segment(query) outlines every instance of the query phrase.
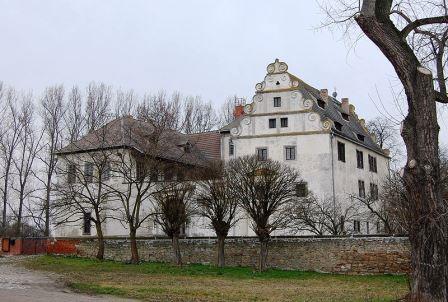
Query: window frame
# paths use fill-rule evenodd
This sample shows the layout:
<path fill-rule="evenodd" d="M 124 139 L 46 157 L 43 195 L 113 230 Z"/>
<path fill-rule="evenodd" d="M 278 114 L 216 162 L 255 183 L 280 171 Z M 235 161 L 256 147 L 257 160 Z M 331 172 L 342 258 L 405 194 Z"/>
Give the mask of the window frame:
<path fill-rule="evenodd" d="M 84 165 L 84 179 L 86 183 L 93 183 L 94 173 L 94 164 L 90 162 L 85 162 Z"/>
<path fill-rule="evenodd" d="M 377 159 L 376 157 L 369 154 L 368 156 L 369 160 L 369 171 L 372 172 L 377 173 L 378 169 L 377 171 Z"/>
<path fill-rule="evenodd" d="M 359 178 L 358 183 L 358 195 L 360 198 L 364 198 L 366 197 L 365 182 L 364 180 L 360 180 Z"/>
<path fill-rule="evenodd" d="M 83 235 L 91 235 L 92 227 L 92 221 L 91 216 L 92 218 L 92 214 L 93 213 L 85 211 L 87 212 L 83 212 L 83 225 L 82 232 L 83 230 Z"/>
<path fill-rule="evenodd" d="M 303 198 L 307 197 L 309 194 L 308 183 L 303 181 L 295 184 L 296 197 Z M 298 194 L 301 193 L 302 193 L 303 191 L 303 194 Z M 302 186 L 301 188 L 299 187 Z"/>
<path fill-rule="evenodd" d="M 359 220 L 353 220 L 353 231 L 356 233 L 360 233 L 361 231 L 361 221 Z"/>
<path fill-rule="evenodd" d="M 360 150 L 357 149 L 356 152 L 357 164 L 357 168 L 360 169 L 364 169 L 364 152 Z"/>
<path fill-rule="evenodd" d="M 284 118 L 280 118 L 280 127 L 283 128 L 287 128 L 289 125 L 288 117 L 282 117 Z"/>
<path fill-rule="evenodd" d="M 77 173 L 76 168 L 77 170 L 76 164 L 72 163 L 69 163 L 67 169 L 67 184 L 72 184 L 76 183 L 76 179 Z"/>
<path fill-rule="evenodd" d="M 266 147 L 258 147 L 257 149 L 256 147 L 256 152 L 258 162 L 259 161 L 267 161 L 268 159 L 268 148 Z M 263 151 L 265 151 L 265 156 L 263 156 Z M 262 155 L 260 158 L 260 151 L 262 152 L 261 155 Z"/>
<path fill-rule="evenodd" d="M 370 183 L 370 199 L 374 201 L 380 200 L 379 199 L 379 188 L 377 184 L 375 183 Z"/>
<path fill-rule="evenodd" d="M 281 106 L 281 102 L 282 103 L 281 97 L 274 97 L 273 100 L 273 107 L 278 108 L 282 107 Z"/>
<path fill-rule="evenodd" d="M 275 118 L 269 118 L 268 121 L 268 125 L 269 129 L 276 129 L 277 127 L 277 123 L 276 125 L 277 119 Z M 272 121 L 272 125 L 271 127 L 271 123 Z"/>
<path fill-rule="evenodd" d="M 234 156 L 235 154 L 235 146 L 233 141 L 231 140 L 229 140 L 229 156 Z"/>
<path fill-rule="evenodd" d="M 288 146 L 284 146 L 284 157 L 286 161 L 292 161 L 297 159 L 297 147 L 294 145 L 286 145 Z M 290 154 L 290 158 L 288 158 L 288 149 L 294 150 L 293 157 L 292 157 L 290 152 L 289 156 Z"/>
<path fill-rule="evenodd" d="M 337 149 L 338 161 L 344 162 L 344 163 L 346 162 L 345 149 L 345 143 L 338 141 L 337 142 Z"/>

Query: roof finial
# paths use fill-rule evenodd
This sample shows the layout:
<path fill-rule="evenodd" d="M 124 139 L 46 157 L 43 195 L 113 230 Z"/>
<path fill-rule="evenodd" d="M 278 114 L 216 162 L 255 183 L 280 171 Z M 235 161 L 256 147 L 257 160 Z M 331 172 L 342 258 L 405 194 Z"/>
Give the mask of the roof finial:
<path fill-rule="evenodd" d="M 335 86 L 334 91 L 332 94 L 333 97 L 336 98 L 337 98 L 337 94 L 338 95 L 336 87 Z"/>

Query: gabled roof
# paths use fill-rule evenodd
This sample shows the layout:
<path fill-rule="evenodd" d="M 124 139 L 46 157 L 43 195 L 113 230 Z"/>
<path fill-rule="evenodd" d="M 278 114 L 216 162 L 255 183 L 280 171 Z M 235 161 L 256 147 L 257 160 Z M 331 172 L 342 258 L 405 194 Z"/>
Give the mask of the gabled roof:
<path fill-rule="evenodd" d="M 135 119 L 131 116 L 124 117 L 115 119 L 99 129 L 88 134 L 79 140 L 68 145 L 56 153 L 61 155 L 65 154 L 82 153 L 108 149 L 129 148 L 133 149 L 144 155 L 149 155 L 164 159 L 191 165 L 205 165 L 207 162 L 207 158 L 192 141 L 190 143 L 190 137 L 175 130 L 167 129 L 157 132 L 155 127 L 151 124 L 147 122 Z M 190 144 L 189 148 L 185 148 L 186 144 Z"/>
<path fill-rule="evenodd" d="M 336 98 L 329 96 L 326 102 L 325 108 L 321 108 L 318 104 L 318 100 L 324 101 L 319 90 L 313 87 L 291 73 L 287 72 L 287 66 L 285 63 L 276 61 L 268 66 L 268 73 L 286 73 L 290 78 L 291 82 L 295 82 L 295 85 L 287 90 L 294 91 L 298 91 L 302 94 L 303 98 L 313 100 L 313 105 L 310 109 L 319 114 L 322 120 L 327 119 L 327 118 L 334 122 L 340 123 L 342 127 L 341 131 L 337 130 L 334 126 L 331 128 L 331 132 L 336 135 L 342 137 L 382 155 L 387 156 L 389 155 L 378 146 L 361 122 L 358 117 L 354 112 L 349 115 L 349 122 L 342 117 L 343 110 L 340 103 Z M 228 132 L 233 128 L 237 128 L 244 117 L 244 115 L 237 118 L 233 121 L 220 129 L 220 132 Z M 284 64 L 284 70 L 281 72 L 274 71 L 276 72 L 269 71 L 269 67 L 272 65 L 278 68 L 278 64 Z M 358 135 L 364 136 L 364 140 L 362 142 L 358 137 Z M 261 89 L 256 93 L 264 93 Z"/>

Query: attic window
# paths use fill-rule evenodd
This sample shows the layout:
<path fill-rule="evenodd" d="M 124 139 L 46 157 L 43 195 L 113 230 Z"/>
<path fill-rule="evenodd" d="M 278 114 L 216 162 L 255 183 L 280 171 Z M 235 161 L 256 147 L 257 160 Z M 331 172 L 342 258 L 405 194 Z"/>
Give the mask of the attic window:
<path fill-rule="evenodd" d="M 345 113 L 341 113 L 342 118 L 347 121 L 351 121 L 349 119 L 349 115 Z"/>
<path fill-rule="evenodd" d="M 325 109 L 325 105 L 326 105 L 325 101 L 319 99 L 317 102 L 319 107 L 323 109 Z"/>
<path fill-rule="evenodd" d="M 357 135 L 358 140 L 363 141 L 364 141 L 365 137 L 364 135 L 358 134 Z"/>
<path fill-rule="evenodd" d="M 334 125 L 336 129 L 336 130 L 341 131 L 342 131 L 342 124 L 338 123 L 340 122 L 335 121 L 334 124 Z"/>
<path fill-rule="evenodd" d="M 190 153 L 191 151 L 191 147 L 192 147 L 190 143 L 188 141 L 184 146 L 184 152 L 186 153 Z"/>
<path fill-rule="evenodd" d="M 280 82 L 278 81 L 277 80 L 276 85 L 280 85 Z"/>

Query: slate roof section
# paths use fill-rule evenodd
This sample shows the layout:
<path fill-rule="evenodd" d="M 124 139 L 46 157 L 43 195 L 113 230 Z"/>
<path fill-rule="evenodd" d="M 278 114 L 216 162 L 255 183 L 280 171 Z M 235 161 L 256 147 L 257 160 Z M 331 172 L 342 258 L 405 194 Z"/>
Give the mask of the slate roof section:
<path fill-rule="evenodd" d="M 196 165 L 205 166 L 207 163 L 207 157 L 191 142 L 189 136 L 173 130 L 165 130 L 158 134 L 155 133 L 155 127 L 150 123 L 135 119 L 131 115 L 113 120 L 99 129 L 88 134 L 79 140 L 68 145 L 56 153 L 61 155 L 65 154 L 82 153 L 100 150 L 126 148 L 131 148 L 143 154 L 155 155 L 159 158 L 191 165 Z M 188 143 L 190 144 L 190 150 L 184 146 Z M 156 137 L 160 137 L 157 141 L 160 143 L 155 143 Z"/>
<path fill-rule="evenodd" d="M 374 141 L 366 130 L 361 124 L 356 114 L 354 115 L 349 115 L 349 121 L 346 121 L 341 114 L 343 111 L 341 107 L 341 102 L 329 95 L 324 109 L 317 105 L 317 100 L 322 100 L 319 90 L 311 86 L 299 78 L 287 72 L 293 81 L 294 80 L 298 81 L 298 87 L 293 89 L 301 92 L 304 99 L 309 99 L 314 100 L 312 110 L 320 115 L 322 120 L 328 118 L 334 122 L 339 122 L 342 126 L 341 132 L 332 127 L 331 131 L 336 135 L 342 137 L 382 155 L 388 156 Z M 228 132 L 233 128 L 237 127 L 244 116 L 242 116 L 219 130 L 222 132 Z M 364 136 L 364 142 L 358 139 L 358 134 Z"/>

